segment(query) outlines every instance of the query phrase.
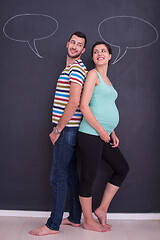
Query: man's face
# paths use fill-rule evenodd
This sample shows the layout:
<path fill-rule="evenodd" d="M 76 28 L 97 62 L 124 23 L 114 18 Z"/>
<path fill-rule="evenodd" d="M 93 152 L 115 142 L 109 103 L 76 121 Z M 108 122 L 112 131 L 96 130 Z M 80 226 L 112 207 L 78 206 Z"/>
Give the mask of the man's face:
<path fill-rule="evenodd" d="M 67 53 L 70 58 L 77 58 L 81 56 L 85 50 L 84 46 L 85 40 L 86 39 L 78 37 L 75 35 L 73 35 L 70 40 L 67 44 L 68 53 L 67 51 Z"/>

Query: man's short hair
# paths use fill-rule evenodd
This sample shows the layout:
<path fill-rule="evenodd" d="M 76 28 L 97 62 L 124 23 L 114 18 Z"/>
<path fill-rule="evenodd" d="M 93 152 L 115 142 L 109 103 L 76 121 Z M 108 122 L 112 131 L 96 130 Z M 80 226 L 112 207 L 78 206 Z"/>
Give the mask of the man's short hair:
<path fill-rule="evenodd" d="M 70 38 L 71 39 L 73 35 L 77 35 L 76 36 L 84 39 L 85 40 L 84 47 L 85 49 L 87 42 L 87 40 L 86 35 L 81 32 L 77 32 L 79 31 L 75 32 L 70 36 L 69 40 L 70 42 Z"/>

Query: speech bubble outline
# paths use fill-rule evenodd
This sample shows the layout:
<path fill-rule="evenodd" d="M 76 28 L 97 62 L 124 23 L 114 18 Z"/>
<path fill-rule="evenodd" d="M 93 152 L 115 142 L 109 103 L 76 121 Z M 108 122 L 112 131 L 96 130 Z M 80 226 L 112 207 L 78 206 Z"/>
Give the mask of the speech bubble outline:
<path fill-rule="evenodd" d="M 157 41 L 159 37 L 157 29 L 150 23 L 147 21 L 143 19 L 133 16 L 112 16 L 114 17 L 110 17 L 105 19 L 99 24 L 98 28 L 98 32 L 103 41 L 106 42 L 112 46 L 117 47 L 119 49 L 118 54 L 116 58 L 113 63 L 110 64 L 114 64 L 121 60 L 125 55 L 126 54 L 128 49 L 137 49 L 147 47 L 153 44 Z M 113 44 L 107 41 L 103 38 L 101 33 L 100 32 L 100 26 L 106 21 L 111 19 L 115 19 L 113 18 L 131 18 L 139 20 L 143 22 L 144 22 L 150 26 L 155 30 L 156 34 L 156 39 L 152 42 L 151 43 L 136 47 L 129 47 L 127 45 L 123 51 L 121 50 L 122 48 L 121 46 Z M 120 57 L 120 55 L 122 51 L 123 54 Z"/>
<path fill-rule="evenodd" d="M 43 58 L 39 53 L 37 48 L 36 45 L 36 41 L 45 39 L 50 37 L 53 36 L 58 29 L 58 23 L 56 19 L 48 15 L 42 14 L 31 14 L 27 13 L 25 14 L 19 14 L 15 16 L 14 16 L 8 20 L 5 24 L 3 28 L 3 32 L 7 38 L 8 38 L 15 41 L 20 42 L 27 42 L 30 48 L 38 57 Z M 18 17 L 22 17 L 20 16 L 40 16 L 47 17 L 55 21 L 56 25 L 56 28 L 54 32 L 47 36 L 39 38 L 34 38 L 33 41 L 23 40 L 19 40 L 11 37 L 7 35 L 7 32 L 6 34 L 5 29 L 8 23 L 14 19 Z"/>

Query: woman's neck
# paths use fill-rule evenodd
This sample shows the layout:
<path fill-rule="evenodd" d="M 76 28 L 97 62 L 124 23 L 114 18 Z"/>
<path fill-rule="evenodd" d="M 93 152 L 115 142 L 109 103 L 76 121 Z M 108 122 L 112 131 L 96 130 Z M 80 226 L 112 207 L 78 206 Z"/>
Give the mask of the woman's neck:
<path fill-rule="evenodd" d="M 107 66 L 105 65 L 103 66 L 95 66 L 95 68 L 99 73 L 102 77 L 106 77 L 107 76 L 108 64 Z"/>

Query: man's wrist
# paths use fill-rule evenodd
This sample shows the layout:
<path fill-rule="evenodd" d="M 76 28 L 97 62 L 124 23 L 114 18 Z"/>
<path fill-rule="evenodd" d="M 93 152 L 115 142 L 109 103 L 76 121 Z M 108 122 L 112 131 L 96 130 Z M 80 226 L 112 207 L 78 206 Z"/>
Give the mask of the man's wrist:
<path fill-rule="evenodd" d="M 58 130 L 55 126 L 53 129 L 53 132 L 56 134 L 61 134 L 60 130 L 59 132 Z"/>

